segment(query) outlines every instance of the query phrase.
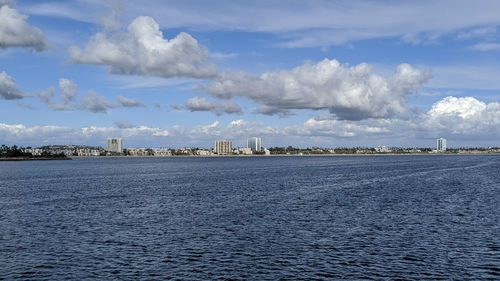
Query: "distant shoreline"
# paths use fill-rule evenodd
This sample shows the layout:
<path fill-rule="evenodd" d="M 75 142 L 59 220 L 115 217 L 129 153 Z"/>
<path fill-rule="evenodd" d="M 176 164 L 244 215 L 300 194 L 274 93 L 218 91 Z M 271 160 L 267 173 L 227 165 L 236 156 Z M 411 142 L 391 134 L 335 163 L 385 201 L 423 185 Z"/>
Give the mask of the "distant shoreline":
<path fill-rule="evenodd" d="M 431 153 L 425 154 L 427 153 L 403 154 L 388 153 L 384 154 L 307 154 L 303 155 L 293 154 L 287 155 L 283 154 L 267 155 L 183 155 L 161 156 L 154 156 L 150 155 L 146 156 L 132 156 L 124 155 L 120 156 L 116 155 L 112 156 L 73 156 L 73 158 L 93 158 L 91 159 L 100 158 L 104 159 L 115 158 L 125 158 L 129 159 L 140 158 L 225 158 L 230 157 L 234 158 L 257 157 L 341 157 L 345 156 L 349 157 L 378 156 L 448 156 L 457 156 L 480 155 L 500 155 L 500 153 Z"/>
<path fill-rule="evenodd" d="M 72 160 L 72 158 L 68 157 L 7 157 L 3 158 L 4 157 L 0 158 L 0 161 L 34 161 L 39 160 L 43 161 L 56 160 Z"/>

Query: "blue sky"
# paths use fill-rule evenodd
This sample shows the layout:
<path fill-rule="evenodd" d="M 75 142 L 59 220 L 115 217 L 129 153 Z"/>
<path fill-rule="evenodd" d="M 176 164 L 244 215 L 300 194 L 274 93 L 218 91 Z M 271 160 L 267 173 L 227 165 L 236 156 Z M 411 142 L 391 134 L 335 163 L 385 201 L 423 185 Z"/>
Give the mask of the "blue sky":
<path fill-rule="evenodd" d="M 25 145 L 66 144 L 104 145 L 106 137 L 123 137 L 125 147 L 211 147 L 215 139 L 232 139 L 235 146 L 244 146 L 248 137 L 261 136 L 264 146 L 336 147 L 341 146 L 434 146 L 436 137 L 446 137 L 450 146 L 499 146 L 500 128 L 500 14 L 500 3 L 496 1 L 163 1 L 156 0 L 124 1 L 71 0 L 67 1 L 20 1 L 0 0 L 0 143 Z"/>

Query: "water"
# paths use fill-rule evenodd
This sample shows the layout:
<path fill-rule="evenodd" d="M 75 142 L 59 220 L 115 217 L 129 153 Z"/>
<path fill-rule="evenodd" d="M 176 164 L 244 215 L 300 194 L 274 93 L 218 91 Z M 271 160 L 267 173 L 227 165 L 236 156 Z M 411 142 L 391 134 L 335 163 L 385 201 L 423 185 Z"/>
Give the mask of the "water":
<path fill-rule="evenodd" d="M 0 279 L 75 279 L 127 280 L 148 279 L 208 280 L 225 279 L 253 280 L 328 279 L 432 279 L 459 280 L 500 279 L 500 156 L 479 156 L 286 157 L 210 158 L 116 158 L 76 159 L 69 161 L 0 162 Z"/>

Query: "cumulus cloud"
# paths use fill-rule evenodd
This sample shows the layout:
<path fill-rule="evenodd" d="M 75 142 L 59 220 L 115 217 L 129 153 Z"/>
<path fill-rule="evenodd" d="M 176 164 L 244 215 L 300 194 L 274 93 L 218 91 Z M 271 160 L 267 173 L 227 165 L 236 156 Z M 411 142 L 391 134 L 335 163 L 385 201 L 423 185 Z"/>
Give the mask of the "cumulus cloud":
<path fill-rule="evenodd" d="M 17 87 L 15 83 L 15 79 L 10 76 L 4 71 L 0 73 L 0 97 L 4 99 L 9 100 L 21 99 L 28 96 L 30 95 L 25 94 L 20 90 Z"/>
<path fill-rule="evenodd" d="M 55 92 L 55 88 L 53 87 L 49 87 L 46 91 L 42 91 L 37 94 L 40 100 L 48 106 L 51 107 L 54 103 L 53 99 Z"/>
<path fill-rule="evenodd" d="M 41 91 L 37 94 L 40 100 L 44 103 L 50 108 L 54 110 L 69 110 L 74 109 L 76 105 L 73 100 L 78 91 L 78 86 L 72 81 L 68 79 L 64 78 L 60 78 L 58 85 L 60 92 L 60 97 L 63 103 L 57 103 L 54 99 L 55 94 L 56 90 L 54 87 L 50 87 L 45 91 Z"/>
<path fill-rule="evenodd" d="M 218 102 L 214 100 L 207 101 L 205 98 L 194 97 L 187 100 L 184 106 L 174 106 L 175 109 L 182 109 L 184 108 L 192 112 L 199 111 L 207 111 L 212 112 L 218 116 L 219 116 L 225 113 L 228 114 L 241 114 L 242 110 L 240 106 L 232 101 L 228 101 Z"/>
<path fill-rule="evenodd" d="M 112 108 L 125 107 L 129 108 L 134 107 L 147 107 L 143 103 L 138 100 L 126 98 L 120 95 L 117 96 L 118 104 L 107 101 L 104 97 L 100 96 L 95 91 L 89 91 L 85 96 L 81 98 L 79 104 L 74 102 L 74 98 L 78 91 L 78 86 L 72 81 L 65 78 L 61 78 L 58 85 L 60 94 L 61 103 L 56 102 L 55 97 L 56 90 L 54 87 L 50 87 L 45 91 L 41 91 L 36 94 L 40 100 L 53 110 L 59 111 L 79 109 L 88 110 L 95 113 L 106 113 L 108 109 Z"/>
<path fill-rule="evenodd" d="M 4 1 L 0 1 L 0 48 L 15 47 L 24 47 L 31 48 L 37 51 L 44 51 L 48 46 L 42 31 L 37 28 L 32 26 L 27 23 L 28 16 L 20 14 L 15 8 L 15 1 Z"/>
<path fill-rule="evenodd" d="M 473 97 L 460 97 L 460 98 L 449 96 L 435 103 L 430 110 L 421 117 L 421 120 L 414 120 L 419 123 L 420 127 L 430 132 L 435 136 L 439 135 L 472 136 L 500 136 L 500 103 L 496 102 L 486 103 L 480 101 Z"/>
<path fill-rule="evenodd" d="M 64 78 L 60 78 L 62 79 L 59 79 L 59 88 L 61 92 L 61 98 L 65 104 L 71 104 L 73 101 L 73 97 L 77 94 L 78 90 L 78 86 L 72 81 L 68 79 Z"/>
<path fill-rule="evenodd" d="M 372 73 L 372 67 L 365 63 L 350 67 L 342 64 L 335 60 L 325 59 L 316 64 L 307 63 L 289 71 L 285 71 L 265 73 L 259 76 L 248 74 L 243 72 L 235 73 L 224 73 L 218 76 L 215 81 L 206 87 L 206 92 L 216 97 L 228 99 L 237 96 L 248 98 L 263 106 L 262 113 L 268 113 L 298 109 L 311 109 L 316 110 L 327 109 L 341 119 L 352 120 L 360 120 L 368 118 L 387 118 L 402 113 L 406 108 L 406 97 L 417 90 L 431 77 L 429 72 L 416 69 L 407 64 L 400 64 L 392 76 L 384 77 Z"/>
<path fill-rule="evenodd" d="M 129 25 L 126 33 L 116 32 L 100 32 L 93 36 L 83 50 L 75 46 L 71 47 L 69 51 L 73 63 L 106 65 L 110 73 L 121 74 L 151 75 L 167 78 L 179 76 L 198 78 L 208 78 L 216 76 L 216 67 L 208 62 L 209 52 L 198 44 L 197 40 L 187 33 L 182 32 L 171 40 L 165 39 L 156 21 L 150 17 L 142 16 L 137 18 Z"/>
<path fill-rule="evenodd" d="M 82 110 L 83 109 L 88 110 L 95 113 L 107 113 L 107 109 L 112 108 L 116 108 L 120 106 L 117 104 L 112 103 L 108 101 L 103 97 L 98 95 L 97 93 L 93 91 L 89 91 L 85 96 L 81 98 L 80 102 Z"/>
<path fill-rule="evenodd" d="M 129 99 L 119 95 L 117 98 L 120 104 L 124 107 L 147 107 L 141 101 L 134 99 Z"/>

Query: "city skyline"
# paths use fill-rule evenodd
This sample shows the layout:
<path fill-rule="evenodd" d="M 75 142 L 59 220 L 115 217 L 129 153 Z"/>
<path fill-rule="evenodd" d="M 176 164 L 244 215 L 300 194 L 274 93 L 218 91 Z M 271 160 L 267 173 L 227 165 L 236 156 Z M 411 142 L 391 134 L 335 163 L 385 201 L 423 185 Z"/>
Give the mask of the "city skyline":
<path fill-rule="evenodd" d="M 500 52 L 500 14 L 493 12 L 500 8 L 498 1 L 410 1 L 399 3 L 388 1 L 324 2 L 256 1 L 243 4 L 230 1 L 184 2 L 147 0 L 139 6 L 133 1 L 20 1 L 0 0 L 0 144 L 31 146 L 50 144 L 74 144 L 106 146 L 106 138 L 124 138 L 130 147 L 207 147 L 217 139 L 229 139 L 243 147 L 251 136 L 264 137 L 266 146 L 323 147 L 434 147 L 437 138 L 450 140 L 453 147 L 498 146 L 500 137 L 500 85 L 498 81 Z"/>

